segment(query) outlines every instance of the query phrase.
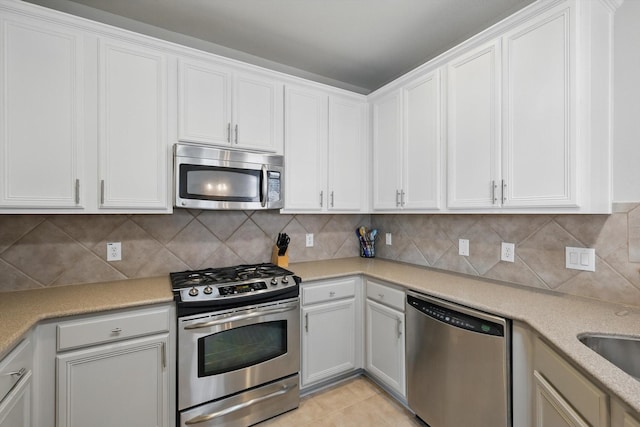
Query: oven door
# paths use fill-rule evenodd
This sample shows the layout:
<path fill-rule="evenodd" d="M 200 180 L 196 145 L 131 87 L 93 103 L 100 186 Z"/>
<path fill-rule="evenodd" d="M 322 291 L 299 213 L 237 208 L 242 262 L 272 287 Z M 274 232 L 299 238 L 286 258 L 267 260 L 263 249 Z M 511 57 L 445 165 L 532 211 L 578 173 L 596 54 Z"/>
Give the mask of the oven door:
<path fill-rule="evenodd" d="M 178 318 L 178 409 L 181 410 L 260 385 L 298 372 L 300 367 L 300 313 L 299 297 L 274 303 L 269 303 L 211 313 L 207 313 Z"/>

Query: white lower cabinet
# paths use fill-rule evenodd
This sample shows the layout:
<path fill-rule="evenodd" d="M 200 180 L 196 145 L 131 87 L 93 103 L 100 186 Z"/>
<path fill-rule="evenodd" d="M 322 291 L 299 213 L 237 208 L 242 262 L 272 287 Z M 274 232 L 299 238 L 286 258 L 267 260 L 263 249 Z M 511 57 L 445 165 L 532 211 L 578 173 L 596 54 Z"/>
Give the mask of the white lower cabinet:
<path fill-rule="evenodd" d="M 535 340 L 533 382 L 534 380 L 534 426 L 539 427 L 557 426 L 600 427 L 609 427 L 609 396 L 573 368 L 557 353 L 539 338 Z"/>
<path fill-rule="evenodd" d="M 301 384 L 302 388 L 354 371 L 362 367 L 361 357 L 362 339 L 361 323 L 362 313 L 360 307 L 360 278 L 355 278 L 342 279 L 309 283 L 302 286 L 302 363 Z"/>
<path fill-rule="evenodd" d="M 163 306 L 86 317 L 57 323 L 56 327 L 57 343 L 55 390 L 57 427 L 91 426 L 96 427 L 144 426 L 173 426 L 175 421 L 173 389 L 175 370 L 175 356 L 170 333 L 174 320 L 173 307 Z"/>
<path fill-rule="evenodd" d="M 4 358 L 0 362 L 0 427 L 30 427 L 33 425 L 31 416 L 32 406 L 32 377 L 33 355 L 30 339 L 26 338 Z"/>
<path fill-rule="evenodd" d="M 405 368 L 405 327 L 404 304 L 404 292 L 400 290 L 369 280 L 367 284 L 366 317 L 366 364 L 365 368 L 368 374 L 374 377 L 402 397 L 406 399 Z"/>

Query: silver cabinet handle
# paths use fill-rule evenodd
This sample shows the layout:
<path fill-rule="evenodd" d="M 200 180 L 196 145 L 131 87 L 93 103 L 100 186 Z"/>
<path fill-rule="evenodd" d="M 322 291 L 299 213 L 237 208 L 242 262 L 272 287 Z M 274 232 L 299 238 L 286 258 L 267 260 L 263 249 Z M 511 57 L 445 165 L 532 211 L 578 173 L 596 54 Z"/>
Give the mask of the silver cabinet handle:
<path fill-rule="evenodd" d="M 75 184 L 75 203 L 77 206 L 80 202 L 80 192 L 79 194 L 80 188 L 80 180 L 78 179 L 76 179 Z"/>
<path fill-rule="evenodd" d="M 334 297 L 335 295 L 335 291 L 330 291 L 329 293 L 329 297 Z"/>
<path fill-rule="evenodd" d="M 380 299 L 384 299 L 384 294 L 383 293 L 379 293 L 378 295 Z"/>
<path fill-rule="evenodd" d="M 305 313 L 305 331 L 308 332 L 308 313 Z"/>
<path fill-rule="evenodd" d="M 284 308 L 268 310 L 258 311 L 247 314 L 232 316 L 206 322 L 196 323 L 192 325 L 188 325 L 184 327 L 185 330 L 189 330 L 205 328 L 218 325 L 235 321 L 239 321 L 252 318 L 257 317 L 285 312 L 297 309 L 297 304 L 294 305 Z"/>
<path fill-rule="evenodd" d="M 399 339 L 402 335 L 402 321 L 399 317 L 395 320 L 397 320 L 397 335 Z"/>
<path fill-rule="evenodd" d="M 507 185 L 503 178 L 502 183 L 502 197 L 501 197 L 503 205 L 506 201 L 506 189 Z"/>
<path fill-rule="evenodd" d="M 396 207 L 399 207 L 400 205 L 400 198 L 399 200 L 400 195 L 400 191 L 398 190 L 396 190 Z"/>
<path fill-rule="evenodd" d="M 19 379 L 26 373 L 26 369 L 24 368 L 22 368 L 17 371 L 16 371 L 9 372 L 3 375 L 7 376 L 15 376 Z"/>
<path fill-rule="evenodd" d="M 333 207 L 334 207 L 334 191 L 331 191 L 330 198 L 331 198 L 331 202 L 330 206 Z"/>
<path fill-rule="evenodd" d="M 227 142 L 230 143 L 231 143 L 231 124 L 232 123 L 228 122 L 227 131 Z"/>
<path fill-rule="evenodd" d="M 100 189 L 100 201 L 101 205 L 104 205 L 104 190 L 105 184 L 104 180 L 101 180 Z"/>
<path fill-rule="evenodd" d="M 492 204 L 496 204 L 497 200 L 496 195 L 496 190 L 497 186 L 495 180 L 492 180 L 491 185 L 491 192 Z"/>
<path fill-rule="evenodd" d="M 323 191 L 321 191 L 320 194 L 320 207 L 323 207 Z"/>
<path fill-rule="evenodd" d="M 240 403 L 219 411 L 212 413 L 195 417 L 189 420 L 185 421 L 185 425 L 192 425 L 206 422 L 232 413 L 269 399 L 283 395 L 292 390 L 296 386 L 292 385 L 288 385 L 275 392 Z"/>
<path fill-rule="evenodd" d="M 405 204 L 404 197 L 405 199 L 405 194 L 404 190 L 401 190 L 401 200 L 400 198 L 401 202 L 401 206 L 404 206 Z"/>
<path fill-rule="evenodd" d="M 166 343 L 164 342 L 162 343 L 161 354 L 162 364 L 163 368 L 165 368 L 167 367 L 166 348 Z"/>
<path fill-rule="evenodd" d="M 235 127 L 235 144 L 238 144 L 238 124 L 236 124 Z"/>
<path fill-rule="evenodd" d="M 112 335 L 113 334 L 120 334 L 122 331 L 122 329 L 118 327 L 117 327 L 111 330 Z"/>

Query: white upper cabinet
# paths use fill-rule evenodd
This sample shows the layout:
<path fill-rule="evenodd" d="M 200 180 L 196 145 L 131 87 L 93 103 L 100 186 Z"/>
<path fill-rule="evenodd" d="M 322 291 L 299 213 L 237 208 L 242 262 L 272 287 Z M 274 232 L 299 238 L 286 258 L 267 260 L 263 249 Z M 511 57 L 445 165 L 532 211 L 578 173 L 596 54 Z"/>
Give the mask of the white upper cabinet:
<path fill-rule="evenodd" d="M 330 94 L 316 89 L 304 87 L 287 86 L 285 90 L 285 210 L 289 212 L 358 212 L 363 210 L 366 193 L 366 180 L 365 176 L 369 159 L 365 143 L 366 103 L 360 100 Z"/>
<path fill-rule="evenodd" d="M 364 199 L 368 190 L 366 176 L 368 169 L 369 155 L 365 144 L 366 132 L 365 128 L 367 107 L 364 102 L 336 96 L 330 96 L 329 101 L 328 168 L 328 209 L 332 211 L 344 211 L 357 212 L 364 209 Z"/>
<path fill-rule="evenodd" d="M 191 60 L 179 59 L 179 85 L 178 112 L 179 116 L 178 131 L 178 138 L 182 141 L 217 144 L 231 144 L 231 72 L 221 67 L 215 67 L 205 62 Z"/>
<path fill-rule="evenodd" d="M 99 42 L 99 149 L 100 207 L 126 209 L 167 209 L 169 175 L 167 131 L 168 116 L 167 111 L 167 57 L 163 52 L 131 43 L 102 38 Z"/>
<path fill-rule="evenodd" d="M 0 84 L 0 208 L 82 208 L 86 202 L 83 194 L 87 183 L 84 176 L 83 161 L 84 138 L 83 107 L 84 81 L 83 71 L 85 54 L 82 34 L 76 30 L 48 22 L 2 12 L 0 16 L 1 49 Z"/>
<path fill-rule="evenodd" d="M 576 90 L 577 86 L 575 34 L 572 30 L 575 26 L 575 11 L 567 4 L 539 16 L 505 35 L 504 42 L 503 163 L 504 194 L 503 207 L 545 206 L 567 206 L 572 207 L 577 205 L 576 192 Z"/>
<path fill-rule="evenodd" d="M 497 204 L 495 186 L 500 183 L 499 166 L 499 141 L 500 131 L 499 124 L 500 46 L 497 41 L 475 49 L 449 63 L 447 67 L 448 122 L 447 131 L 448 175 L 448 208 L 490 208 Z"/>
<path fill-rule="evenodd" d="M 372 105 L 373 111 L 373 210 L 394 210 L 400 207 L 402 158 L 401 144 L 402 132 L 402 114 L 401 91 L 395 91 L 379 99 L 375 100 Z"/>
<path fill-rule="evenodd" d="M 282 82 L 252 73 L 239 71 L 213 63 L 194 59 L 181 58 L 179 62 L 178 113 L 178 139 L 182 141 L 203 143 L 227 146 L 231 148 L 247 149 L 271 152 L 282 152 Z"/>
<path fill-rule="evenodd" d="M 441 204 L 441 102 L 440 71 L 436 70 L 413 80 L 398 90 L 394 91 L 373 103 L 373 118 L 374 122 L 373 151 L 374 172 L 373 179 L 373 210 L 438 210 Z"/>

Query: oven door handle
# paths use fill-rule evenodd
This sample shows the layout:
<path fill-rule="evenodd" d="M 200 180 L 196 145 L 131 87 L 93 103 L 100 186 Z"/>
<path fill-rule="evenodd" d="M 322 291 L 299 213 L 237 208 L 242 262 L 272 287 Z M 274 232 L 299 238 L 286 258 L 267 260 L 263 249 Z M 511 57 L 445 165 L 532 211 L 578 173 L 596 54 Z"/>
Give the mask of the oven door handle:
<path fill-rule="evenodd" d="M 296 305 L 284 308 L 259 311 L 247 314 L 232 316 L 221 319 L 214 320 L 206 322 L 197 323 L 190 325 L 184 327 L 185 330 L 200 329 L 223 324 L 230 322 L 239 321 L 252 318 L 261 316 L 281 313 L 294 310 L 298 307 L 296 303 Z"/>
<path fill-rule="evenodd" d="M 261 168 L 261 207 L 265 207 L 268 200 L 268 175 L 267 166 L 263 164 Z"/>
<path fill-rule="evenodd" d="M 187 425 L 192 425 L 206 422 L 232 413 L 269 399 L 277 397 L 285 394 L 292 390 L 297 385 L 292 384 L 283 387 L 283 388 L 275 392 L 259 397 L 250 400 L 210 414 L 200 415 L 184 422 Z"/>

